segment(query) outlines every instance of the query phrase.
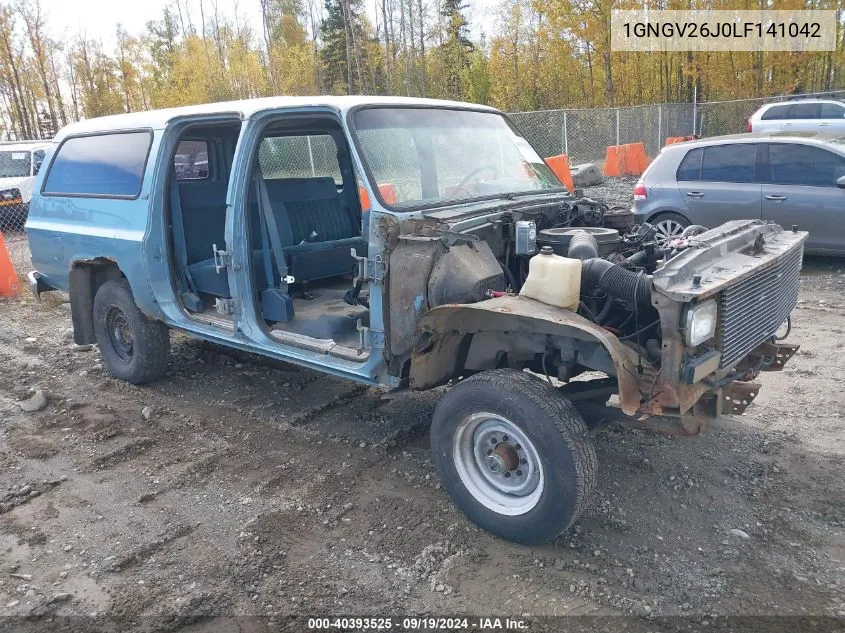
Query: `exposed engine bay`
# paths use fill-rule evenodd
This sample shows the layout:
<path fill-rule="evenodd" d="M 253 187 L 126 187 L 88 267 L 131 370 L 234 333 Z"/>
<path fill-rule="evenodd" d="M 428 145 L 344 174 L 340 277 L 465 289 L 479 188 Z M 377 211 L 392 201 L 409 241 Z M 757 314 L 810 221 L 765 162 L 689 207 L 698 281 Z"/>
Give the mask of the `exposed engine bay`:
<path fill-rule="evenodd" d="M 429 308 L 448 303 L 471 303 L 506 294 L 520 294 L 528 277 L 530 259 L 542 252 L 579 260 L 581 264 L 579 299 L 572 308 L 581 316 L 615 335 L 653 365 L 660 362 L 660 317 L 651 303 L 652 274 L 662 262 L 683 251 L 705 227 L 691 226 L 680 238 L 664 244 L 658 243 L 656 229 L 650 225 L 635 226 L 633 213 L 628 209 L 612 208 L 588 197 L 560 201 L 517 205 L 491 217 L 459 219 L 436 212 L 427 213 L 424 220 L 406 220 L 414 236 L 414 263 L 420 256 L 433 259 L 428 280 L 425 306 Z M 425 236 L 441 238 L 442 247 L 423 247 Z M 406 270 L 401 275 L 405 282 L 415 271 Z M 413 300 L 417 307 L 422 307 L 420 297 L 416 294 Z M 406 283 L 401 287 L 408 289 L 414 286 Z M 393 344 L 393 352 L 403 347 Z"/>
<path fill-rule="evenodd" d="M 726 405 L 733 414 L 747 406 L 757 392 L 753 378 L 761 371 L 779 369 L 798 347 L 778 344 L 775 337 L 796 304 L 805 233 L 758 220 L 735 220 L 714 228 L 689 226 L 680 237 L 662 241 L 650 224 L 635 225 L 628 209 L 611 209 L 593 200 L 568 198 L 549 201 L 509 201 L 492 208 L 444 208 L 399 222 L 384 216 L 379 223 L 386 236 L 388 259 L 385 294 L 390 309 L 385 324 L 385 358 L 390 373 L 409 378 L 410 389 L 426 389 L 469 374 L 495 368 L 527 369 L 566 382 L 590 369 L 606 374 L 618 391 L 621 410 L 627 414 L 694 416 L 685 433 L 700 432 L 700 421 L 714 416 Z"/>

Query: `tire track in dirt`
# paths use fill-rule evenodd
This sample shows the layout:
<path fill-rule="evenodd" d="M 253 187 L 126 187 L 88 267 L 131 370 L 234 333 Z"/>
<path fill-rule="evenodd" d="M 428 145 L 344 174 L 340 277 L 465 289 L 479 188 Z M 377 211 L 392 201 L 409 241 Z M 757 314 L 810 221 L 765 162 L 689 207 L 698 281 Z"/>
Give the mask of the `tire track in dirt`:
<path fill-rule="evenodd" d="M 843 500 L 841 423 L 845 395 L 830 388 L 830 377 L 844 372 L 843 355 L 835 347 L 838 316 L 822 312 L 813 322 L 794 324 L 803 349 L 782 374 L 765 374 L 763 394 L 745 416 L 717 424 L 701 439 L 677 440 L 612 426 L 598 431 L 599 486 L 592 504 L 574 530 L 550 545 L 530 549 L 499 541 L 471 525 L 440 489 L 428 453 L 427 423 L 439 394 L 420 394 L 382 402 L 379 392 L 313 372 L 224 350 L 175 334 L 173 360 L 164 380 L 139 389 L 113 380 L 98 365 L 98 352 L 75 352 L 64 332 L 69 322 L 65 309 L 0 302 L 0 362 L 6 370 L 0 374 L 0 484 L 10 488 L 67 475 L 61 486 L 0 515 L 0 540 L 32 583 L 0 577 L 0 605 L 19 600 L 18 610 L 34 609 L 54 591 L 71 591 L 73 599 L 59 606 L 62 613 L 107 612 L 128 627 L 141 616 L 168 629 L 208 615 L 352 612 L 646 613 L 836 613 L 843 590 L 842 552 Z M 49 404 L 44 411 L 24 416 L 14 404 L 36 386 L 47 389 Z M 803 284 L 802 299 L 827 301 L 835 294 L 826 278 Z M 736 527 L 750 535 L 747 540 L 729 534 Z M 822 415 L 806 415 L 822 402 Z"/>

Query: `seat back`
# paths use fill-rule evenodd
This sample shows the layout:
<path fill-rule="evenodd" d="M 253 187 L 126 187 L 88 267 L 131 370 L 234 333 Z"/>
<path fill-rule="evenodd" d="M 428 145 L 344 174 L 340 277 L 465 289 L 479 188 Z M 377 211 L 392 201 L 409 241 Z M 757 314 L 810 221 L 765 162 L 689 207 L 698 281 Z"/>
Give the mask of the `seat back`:
<path fill-rule="evenodd" d="M 286 246 L 299 244 L 303 242 L 328 242 L 358 236 L 361 232 L 361 219 L 357 209 L 350 210 L 339 193 L 332 177 L 317 177 L 315 178 L 297 178 L 271 179 L 266 181 L 268 194 L 282 234 L 284 234 L 283 225 L 289 225 L 291 243 Z M 283 205 L 276 202 L 282 201 Z"/>
<path fill-rule="evenodd" d="M 179 181 L 179 194 L 181 203 L 188 265 L 210 258 L 212 253 L 212 245 L 217 244 L 219 248 L 223 248 L 225 243 L 224 238 L 225 227 L 227 182 L 206 180 L 191 181 Z"/>

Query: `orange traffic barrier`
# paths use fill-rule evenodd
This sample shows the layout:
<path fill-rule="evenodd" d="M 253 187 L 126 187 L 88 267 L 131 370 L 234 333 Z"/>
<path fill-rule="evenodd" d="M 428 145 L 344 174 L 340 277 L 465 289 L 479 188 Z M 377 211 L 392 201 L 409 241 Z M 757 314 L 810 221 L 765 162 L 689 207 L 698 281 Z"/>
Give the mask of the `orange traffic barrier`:
<path fill-rule="evenodd" d="M 11 258 L 6 247 L 2 232 L 0 234 L 0 297 L 9 297 L 14 296 L 18 293 L 19 287 L 18 278 L 11 260 Z"/>
<path fill-rule="evenodd" d="M 365 187 L 359 187 L 359 196 L 361 204 L 362 211 L 368 211 L 371 207 L 368 193 Z"/>
<path fill-rule="evenodd" d="M 606 158 L 604 168 L 604 175 L 610 177 L 617 177 L 623 175 L 624 171 L 624 151 L 623 146 L 609 146 L 607 149 Z"/>
<path fill-rule="evenodd" d="M 626 175 L 642 175 L 648 165 L 648 159 L 645 153 L 644 143 L 641 142 L 637 143 L 627 144 L 623 146 L 625 150 L 624 159 L 624 169 Z"/>
<path fill-rule="evenodd" d="M 567 155 L 563 154 L 546 158 L 545 161 L 552 171 L 567 188 L 570 192 L 574 191 L 574 187 L 572 179 L 569 160 Z"/>
<path fill-rule="evenodd" d="M 395 204 L 398 200 L 398 198 L 395 186 L 391 183 L 386 183 L 378 185 L 379 191 L 384 201 L 388 204 Z M 359 199 L 360 197 L 362 211 L 368 211 L 371 207 L 369 196 L 365 187 L 359 187 Z"/>
<path fill-rule="evenodd" d="M 686 135 L 688 136 L 667 137 L 665 145 L 669 145 L 673 144 L 687 141 L 691 140 L 695 140 L 696 136 L 694 135 Z"/>
<path fill-rule="evenodd" d="M 608 146 L 604 168 L 604 175 L 610 177 L 616 177 L 626 175 L 641 175 L 647 167 L 649 162 L 645 152 L 644 144 L 640 142 L 623 145 L 613 146 Z"/>
<path fill-rule="evenodd" d="M 395 204 L 398 200 L 397 194 L 395 186 L 391 183 L 386 183 L 378 185 L 378 187 L 382 197 L 386 203 L 391 204 Z"/>

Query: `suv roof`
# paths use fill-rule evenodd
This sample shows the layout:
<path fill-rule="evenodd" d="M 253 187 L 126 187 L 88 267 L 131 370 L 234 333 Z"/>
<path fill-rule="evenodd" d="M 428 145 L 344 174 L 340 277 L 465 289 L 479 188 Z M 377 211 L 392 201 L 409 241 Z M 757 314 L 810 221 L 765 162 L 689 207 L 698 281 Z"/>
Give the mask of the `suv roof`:
<path fill-rule="evenodd" d="M 774 107 L 779 106 L 809 105 L 820 104 L 833 104 L 841 106 L 845 104 L 843 101 L 835 99 L 812 99 L 797 98 L 793 99 L 785 99 L 787 100 L 768 103 L 761 106 L 756 110 L 751 118 L 758 117 L 768 110 Z"/>
<path fill-rule="evenodd" d="M 766 109 L 772 106 L 789 104 L 790 105 L 797 103 L 809 103 L 811 104 L 816 103 L 825 104 L 823 103 L 843 104 L 843 101 L 831 98 L 826 99 L 818 98 L 791 98 L 781 101 L 773 102 L 762 105 L 758 110 Z"/>
<path fill-rule="evenodd" d="M 248 119 L 257 112 L 269 109 L 287 107 L 325 106 L 343 113 L 356 106 L 378 105 L 443 107 L 482 110 L 499 113 L 495 108 L 454 101 L 399 97 L 361 96 L 330 96 L 270 97 L 195 105 L 156 110 L 113 115 L 90 119 L 70 124 L 59 131 L 54 140 L 58 142 L 71 135 L 142 128 L 160 129 L 176 118 L 187 116 L 223 114 L 231 114 Z"/>
<path fill-rule="evenodd" d="M 686 150 L 693 147 L 702 147 L 720 144 L 745 143 L 758 141 L 781 142 L 796 142 L 819 146 L 841 145 L 845 144 L 845 137 L 840 133 L 798 132 L 778 132 L 744 133 L 710 137 L 673 144 L 664 147 L 661 152 L 671 151 L 675 149 L 682 149 Z"/>

